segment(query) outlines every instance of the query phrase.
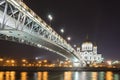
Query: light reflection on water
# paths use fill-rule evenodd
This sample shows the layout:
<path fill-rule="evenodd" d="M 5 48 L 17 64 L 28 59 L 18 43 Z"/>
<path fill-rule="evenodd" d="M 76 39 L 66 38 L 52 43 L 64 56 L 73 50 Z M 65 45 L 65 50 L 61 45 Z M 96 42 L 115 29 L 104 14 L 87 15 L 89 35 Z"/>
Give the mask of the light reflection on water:
<path fill-rule="evenodd" d="M 109 71 L 107 72 L 106 73 L 106 80 L 113 80 L 113 73 Z"/>
<path fill-rule="evenodd" d="M 64 80 L 72 80 L 72 72 L 68 71 L 69 72 L 64 72 Z"/>
<path fill-rule="evenodd" d="M 105 72 L 99 72 L 98 75 L 98 80 L 104 80 Z"/>
<path fill-rule="evenodd" d="M 27 80 L 27 72 L 21 72 L 21 80 Z"/>
<path fill-rule="evenodd" d="M 86 75 L 87 76 L 86 72 L 74 72 L 73 79 L 74 80 L 79 80 L 79 79 L 83 80 L 87 80 L 87 79 Z"/>
<path fill-rule="evenodd" d="M 3 80 L 4 78 L 4 72 L 0 72 L 0 80 Z"/>
<path fill-rule="evenodd" d="M 37 73 L 38 75 L 36 80 L 39 79 L 37 80 L 42 80 L 42 72 L 39 72 Z M 36 78 L 36 77 L 35 76 L 35 78 Z"/>
<path fill-rule="evenodd" d="M 92 77 L 91 75 L 92 79 L 93 80 L 97 80 L 98 74 L 97 72 L 92 72 Z"/>
<path fill-rule="evenodd" d="M 46 72 L 48 71 L 42 72 L 22 72 L 8 71 L 2 72 L 4 71 L 0 71 L 0 80 L 119 80 L 120 78 L 120 74 L 118 73 L 114 73 L 110 71 L 104 72 L 73 72 L 69 71 L 65 72 Z"/>
<path fill-rule="evenodd" d="M 4 75 L 2 75 L 3 79 L 4 80 L 4 77 L 5 79 L 6 80 L 15 80 L 15 72 L 13 71 L 9 72 L 10 71 L 4 72 L 6 73 L 3 72 Z M 1 75 L 1 74 L 0 73 L 0 75 Z M 4 76 L 5 74 L 5 77 Z"/>

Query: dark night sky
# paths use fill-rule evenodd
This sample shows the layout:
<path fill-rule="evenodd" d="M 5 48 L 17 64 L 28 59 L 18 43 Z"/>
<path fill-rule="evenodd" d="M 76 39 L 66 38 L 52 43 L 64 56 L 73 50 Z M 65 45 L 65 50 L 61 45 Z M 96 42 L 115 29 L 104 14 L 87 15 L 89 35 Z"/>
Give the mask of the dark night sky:
<path fill-rule="evenodd" d="M 119 38 L 120 30 L 120 7 L 119 2 L 112 0 L 23 0 L 31 9 L 39 15 L 42 19 L 48 23 L 49 23 L 47 16 L 49 13 L 52 14 L 54 19 L 53 20 L 51 24 L 52 24 L 52 28 L 65 38 L 65 37 L 70 36 L 72 37 L 72 40 L 69 42 L 73 45 L 74 44 L 80 45 L 85 39 L 86 35 L 88 35 L 91 41 L 96 43 L 98 47 L 98 52 L 102 54 L 105 59 L 119 59 L 120 55 L 120 46 L 119 48 L 120 42 L 120 36 Z M 34 53 L 33 56 L 36 52 L 36 55 L 38 55 L 38 53 L 42 53 L 42 51 L 37 49 L 38 48 L 25 47 L 24 45 L 20 45 L 23 47 L 21 50 L 21 52 L 29 54 L 29 53 Z M 60 34 L 59 29 L 63 28 L 65 29 L 65 33 L 64 34 Z M 45 55 L 49 54 L 49 52 L 44 53 Z M 24 47 L 27 51 L 23 51 L 23 49 Z M 27 49 L 31 49 L 31 52 L 29 52 L 29 50 Z M 8 45 L 8 43 L 7 43 L 3 45 Z M 18 53 L 20 53 L 20 50 L 18 50 Z M 17 51 L 15 52 L 11 52 L 13 53 L 17 53 Z M 2 48 L 1 45 L 0 48 Z M 9 48 L 10 50 L 9 46 L 7 49 Z M 7 50 L 6 53 L 7 55 Z"/>

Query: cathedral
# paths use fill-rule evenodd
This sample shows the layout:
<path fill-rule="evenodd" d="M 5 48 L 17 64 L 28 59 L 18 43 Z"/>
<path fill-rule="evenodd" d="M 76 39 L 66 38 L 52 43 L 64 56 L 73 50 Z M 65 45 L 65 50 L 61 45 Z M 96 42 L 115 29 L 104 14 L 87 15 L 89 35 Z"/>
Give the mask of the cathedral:
<path fill-rule="evenodd" d="M 97 50 L 97 46 L 90 41 L 88 40 L 84 41 L 81 46 L 82 47 L 77 47 L 77 52 L 80 56 L 82 61 L 85 61 L 83 62 L 87 65 L 95 63 L 101 63 L 103 61 L 102 54 L 98 54 Z"/>

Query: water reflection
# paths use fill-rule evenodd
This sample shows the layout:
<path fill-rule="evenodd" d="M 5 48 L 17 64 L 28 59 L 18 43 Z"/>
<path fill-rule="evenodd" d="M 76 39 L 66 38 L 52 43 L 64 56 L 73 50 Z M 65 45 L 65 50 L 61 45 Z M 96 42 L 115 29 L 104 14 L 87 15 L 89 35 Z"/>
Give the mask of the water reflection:
<path fill-rule="evenodd" d="M 48 72 L 43 72 L 43 80 L 48 80 Z"/>
<path fill-rule="evenodd" d="M 92 72 L 92 80 L 97 80 L 98 73 L 96 72 Z"/>
<path fill-rule="evenodd" d="M 64 72 L 64 80 L 72 80 L 72 72 L 68 71 L 70 72 Z"/>
<path fill-rule="evenodd" d="M 113 80 L 113 73 L 111 71 L 107 71 L 106 74 L 106 80 Z"/>
<path fill-rule="evenodd" d="M 9 74 L 11 73 L 8 71 L 6 72 L 5 73 L 6 77 L 4 78 L 7 80 L 11 79 L 10 78 Z"/>
<path fill-rule="evenodd" d="M 87 74 L 88 73 L 84 72 L 79 73 L 82 75 L 78 78 L 80 79 L 81 78 L 83 80 L 87 80 Z"/>
<path fill-rule="evenodd" d="M 42 72 L 38 72 L 37 75 L 38 73 L 37 78 L 38 80 L 42 80 Z"/>
<path fill-rule="evenodd" d="M 34 73 L 34 80 L 48 80 L 48 72 L 36 72 L 38 73 Z"/>
<path fill-rule="evenodd" d="M 73 80 L 81 80 L 79 79 L 84 80 L 97 80 L 98 79 L 97 75 L 98 77 L 98 73 L 96 72 L 74 72 L 74 76 Z"/>
<path fill-rule="evenodd" d="M 13 71 L 9 72 L 11 71 L 7 71 L 6 73 L 5 71 L 5 80 L 15 80 L 15 72 Z M 3 80 L 4 80 L 4 79 L 3 78 Z"/>
<path fill-rule="evenodd" d="M 119 80 L 119 75 L 118 74 L 114 74 L 114 80 Z"/>
<path fill-rule="evenodd" d="M 74 75 L 74 80 L 79 80 L 79 75 L 80 77 L 79 72 L 75 72 Z M 83 80 L 83 79 L 82 78 L 82 80 Z"/>
<path fill-rule="evenodd" d="M 21 72 L 21 80 L 27 80 L 27 72 Z"/>
<path fill-rule="evenodd" d="M 15 80 L 15 72 L 13 70 L 11 73 L 10 71 L 10 75 L 11 79 L 9 80 Z"/>
<path fill-rule="evenodd" d="M 15 72 L 13 71 L 9 72 L 11 71 L 6 71 L 8 72 L 0 72 L 0 80 L 15 80 Z M 5 75 L 5 76 L 4 77 L 4 75 Z"/>
<path fill-rule="evenodd" d="M 98 80 L 104 80 L 104 78 L 105 72 L 99 72 L 98 75 Z"/>
<path fill-rule="evenodd" d="M 114 73 L 110 71 L 104 72 L 72 72 L 68 71 L 66 72 L 22 72 L 8 71 L 2 72 L 4 71 L 0 71 L 0 80 L 120 80 L 119 73 Z"/>
<path fill-rule="evenodd" d="M 71 80 L 81 80 L 79 79 L 84 80 L 119 80 L 119 74 L 116 73 L 116 74 L 112 72 L 108 71 L 106 73 L 104 72 L 74 72 L 74 76 L 73 74 L 74 78 Z"/>
<path fill-rule="evenodd" d="M 3 80 L 4 78 L 4 72 L 0 72 L 0 80 Z"/>

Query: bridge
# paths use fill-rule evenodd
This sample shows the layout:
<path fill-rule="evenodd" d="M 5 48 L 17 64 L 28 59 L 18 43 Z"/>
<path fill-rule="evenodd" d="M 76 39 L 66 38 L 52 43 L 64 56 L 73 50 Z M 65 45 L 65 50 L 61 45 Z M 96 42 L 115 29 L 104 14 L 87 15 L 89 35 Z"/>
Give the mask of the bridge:
<path fill-rule="evenodd" d="M 75 49 L 65 40 L 56 32 L 52 29 L 50 25 L 49 25 L 43 20 L 34 12 L 23 2 L 20 0 L 0 0 L 0 38 L 6 40 L 14 41 L 20 43 L 24 43 L 28 45 L 34 46 L 39 48 L 43 48 L 47 50 L 51 51 L 60 55 L 66 58 L 70 59 L 74 61 L 80 61 L 80 58 L 78 54 L 77 54 Z"/>

